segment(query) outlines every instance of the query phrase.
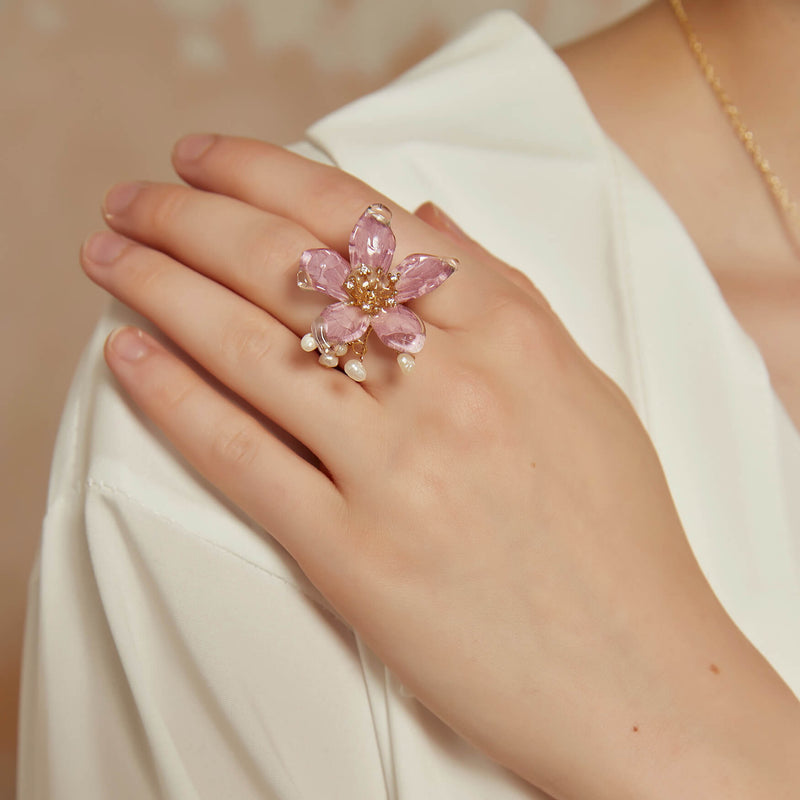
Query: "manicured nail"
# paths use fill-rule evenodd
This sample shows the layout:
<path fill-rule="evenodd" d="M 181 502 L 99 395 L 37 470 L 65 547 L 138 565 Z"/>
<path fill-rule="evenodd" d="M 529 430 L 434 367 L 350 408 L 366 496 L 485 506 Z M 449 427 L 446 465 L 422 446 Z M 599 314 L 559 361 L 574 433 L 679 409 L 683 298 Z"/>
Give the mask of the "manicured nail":
<path fill-rule="evenodd" d="M 124 327 L 113 331 L 108 340 L 108 345 L 113 352 L 125 361 L 134 362 L 139 360 L 152 350 L 149 344 L 145 339 L 143 332 L 139 329 L 128 327 Z"/>
<path fill-rule="evenodd" d="M 115 261 L 126 247 L 130 244 L 129 240 L 111 231 L 101 231 L 93 234 L 84 242 L 83 253 L 85 258 L 98 265 L 109 265 Z"/>
<path fill-rule="evenodd" d="M 196 161 L 209 149 L 215 141 L 217 137 L 210 134 L 194 134 L 182 138 L 177 144 L 175 148 L 175 155 L 178 160 L 183 161 Z"/>
<path fill-rule="evenodd" d="M 107 215 L 119 215 L 125 212 L 143 186 L 142 182 L 131 182 L 118 184 L 111 188 L 105 198 L 103 206 L 104 210 Z"/>

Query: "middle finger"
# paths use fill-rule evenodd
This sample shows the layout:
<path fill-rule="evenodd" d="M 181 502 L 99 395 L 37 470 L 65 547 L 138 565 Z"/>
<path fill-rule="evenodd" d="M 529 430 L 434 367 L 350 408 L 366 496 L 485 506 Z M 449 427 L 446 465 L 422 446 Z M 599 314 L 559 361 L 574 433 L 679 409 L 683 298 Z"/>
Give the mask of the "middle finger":
<path fill-rule="evenodd" d="M 118 232 L 165 253 L 222 284 L 264 309 L 300 337 L 310 330 L 312 321 L 332 299 L 325 294 L 299 291 L 295 282 L 299 257 L 303 250 L 326 246 L 298 224 L 255 208 L 239 200 L 178 185 L 153 183 L 133 183 L 114 186 L 106 197 L 103 210 L 108 225 Z"/>

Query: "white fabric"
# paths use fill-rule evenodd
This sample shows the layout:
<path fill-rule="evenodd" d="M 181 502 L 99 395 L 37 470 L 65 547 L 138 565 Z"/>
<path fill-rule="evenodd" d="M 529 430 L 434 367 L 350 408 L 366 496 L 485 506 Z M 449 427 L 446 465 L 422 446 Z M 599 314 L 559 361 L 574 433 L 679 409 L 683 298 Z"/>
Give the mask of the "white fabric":
<path fill-rule="evenodd" d="M 40 558 L 31 580 L 23 679 L 19 800 L 121 798 L 292 798 L 401 799 L 539 798 L 542 794 L 481 755 L 425 710 L 334 613 L 279 546 L 190 470 L 116 386 L 102 360 L 101 345 L 110 328 L 142 319 L 114 302 L 101 320 L 82 358 L 66 406 L 55 452 Z M 800 692 L 800 512 L 793 489 L 800 485 L 800 437 L 776 396 L 758 349 L 736 321 L 685 231 L 661 197 L 598 127 L 565 66 L 528 26 L 511 12 L 494 12 L 393 84 L 315 123 L 297 150 L 338 163 L 409 209 L 431 198 L 495 253 L 528 273 L 590 357 L 628 393 L 654 441 L 692 546 L 725 608 L 796 692 Z"/>

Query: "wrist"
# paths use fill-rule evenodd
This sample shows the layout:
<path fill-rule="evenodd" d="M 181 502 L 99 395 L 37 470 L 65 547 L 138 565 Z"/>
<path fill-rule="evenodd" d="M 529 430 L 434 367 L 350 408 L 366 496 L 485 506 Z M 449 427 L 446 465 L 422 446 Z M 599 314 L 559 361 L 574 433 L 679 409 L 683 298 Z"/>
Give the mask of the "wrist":
<path fill-rule="evenodd" d="M 577 675 L 562 673 L 563 696 L 575 696 L 573 707 L 561 706 L 551 728 L 552 737 L 545 748 L 556 769 L 548 772 L 549 784 L 543 785 L 541 742 L 523 768 L 510 767 L 560 800 L 755 800 L 795 800 L 800 784 L 800 703 L 785 683 L 733 623 L 710 591 L 706 596 L 688 590 L 670 609 L 669 618 L 651 618 L 619 648 L 619 672 L 603 674 L 603 681 L 587 684 Z M 591 692 L 579 696 L 567 686 L 591 685 Z M 581 669 L 595 677 L 602 673 L 586 662 Z"/>
<path fill-rule="evenodd" d="M 652 731 L 646 720 L 637 725 L 625 754 L 629 760 L 629 796 L 638 800 L 708 800 L 712 798 L 789 800 L 797 797 L 800 784 L 800 703 L 785 683 L 719 606 L 716 622 L 703 624 L 697 638 L 685 641 L 685 647 L 675 647 L 663 678 L 665 689 L 654 697 Z"/>

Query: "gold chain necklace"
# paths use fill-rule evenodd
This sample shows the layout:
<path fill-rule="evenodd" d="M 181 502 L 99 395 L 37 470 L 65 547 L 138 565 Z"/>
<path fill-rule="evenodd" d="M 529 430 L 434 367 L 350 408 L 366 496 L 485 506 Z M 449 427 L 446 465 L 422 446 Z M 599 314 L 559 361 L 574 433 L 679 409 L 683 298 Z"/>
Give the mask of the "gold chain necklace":
<path fill-rule="evenodd" d="M 719 79 L 690 23 L 681 0 L 669 0 L 672 8 L 686 36 L 691 51 L 702 70 L 705 77 L 715 94 L 723 110 L 729 118 L 738 137 L 751 157 L 756 167 L 764 178 L 778 205 L 800 233 L 800 209 L 795 201 L 791 198 L 785 185 L 772 169 L 761 148 L 755 141 L 752 131 L 748 129 L 742 120 L 738 109 L 723 88 Z"/>

